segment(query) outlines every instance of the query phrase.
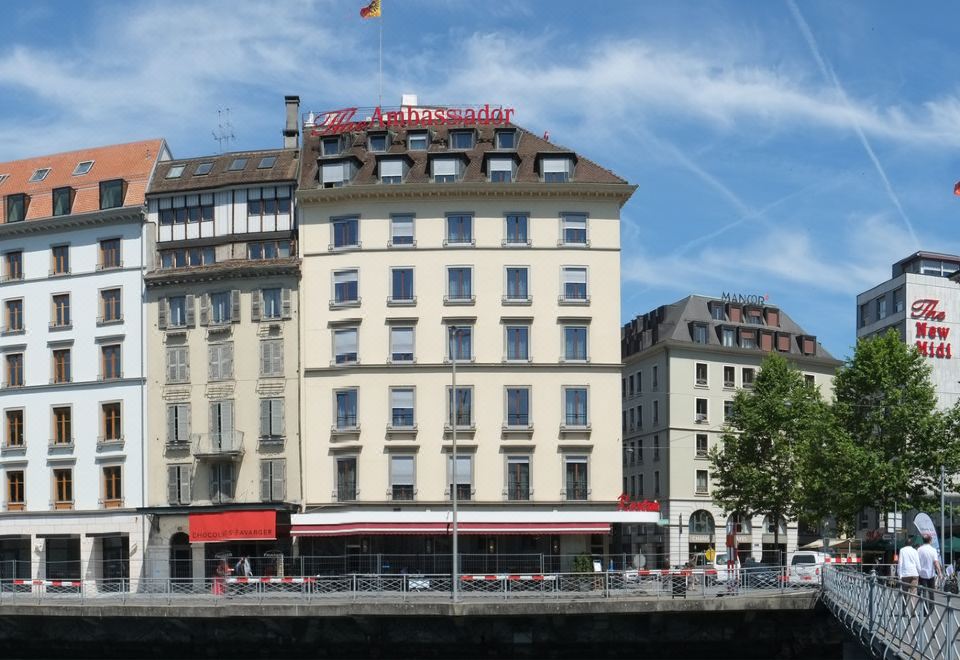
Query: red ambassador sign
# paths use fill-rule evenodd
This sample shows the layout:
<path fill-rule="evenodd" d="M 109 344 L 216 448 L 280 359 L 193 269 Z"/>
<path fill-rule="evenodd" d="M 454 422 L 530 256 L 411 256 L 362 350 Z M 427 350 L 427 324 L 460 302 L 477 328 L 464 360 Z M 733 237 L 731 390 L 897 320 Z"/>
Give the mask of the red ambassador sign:
<path fill-rule="evenodd" d="M 626 493 L 622 493 L 618 498 L 618 511 L 625 511 L 659 512 L 660 508 L 658 501 L 650 501 L 646 500 L 640 501 L 631 501 L 630 496 Z"/>
<path fill-rule="evenodd" d="M 952 346 L 947 340 L 951 329 L 941 325 L 936 325 L 937 322 L 945 322 L 946 312 L 938 309 L 939 299 L 918 299 L 911 304 L 911 318 L 916 320 L 915 326 L 916 334 L 916 347 L 925 357 L 952 359 Z"/>
<path fill-rule="evenodd" d="M 426 108 L 402 107 L 396 110 L 384 111 L 379 106 L 374 109 L 368 119 L 354 120 L 359 108 L 353 107 L 321 113 L 316 119 L 316 128 L 312 131 L 312 135 L 327 136 L 337 135 L 348 132 L 362 131 L 372 128 L 381 128 L 404 127 L 409 125 L 424 126 L 504 125 L 509 124 L 515 109 L 495 107 L 486 104 L 481 107 L 455 108 L 438 107 Z"/>

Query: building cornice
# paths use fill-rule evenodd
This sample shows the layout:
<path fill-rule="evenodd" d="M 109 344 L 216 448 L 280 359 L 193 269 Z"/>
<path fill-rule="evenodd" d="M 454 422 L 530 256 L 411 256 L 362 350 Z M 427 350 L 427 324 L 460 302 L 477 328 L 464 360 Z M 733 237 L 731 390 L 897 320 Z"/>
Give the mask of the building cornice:
<path fill-rule="evenodd" d="M 297 257 L 275 261 L 241 261 L 205 267 L 156 270 L 145 275 L 144 279 L 147 288 L 152 288 L 228 280 L 260 278 L 278 276 L 289 276 L 300 277 L 300 261 Z"/>
<path fill-rule="evenodd" d="M 66 383 L 50 383 L 38 385 L 28 385 L 20 387 L 8 387 L 0 388 L 0 398 L 8 396 L 18 397 L 30 392 L 84 390 L 91 389 L 110 389 L 125 386 L 144 386 L 147 380 L 143 377 L 131 377 L 106 380 L 74 381 Z"/>
<path fill-rule="evenodd" d="M 623 361 L 626 367 L 663 352 L 683 350 L 710 355 L 738 357 L 754 357 L 761 361 L 770 353 L 776 353 L 789 361 L 799 364 L 824 367 L 836 368 L 842 365 L 843 361 L 837 359 L 774 351 L 764 351 L 760 349 L 744 349 L 737 347 L 727 347 L 708 344 L 699 344 L 671 339 L 666 339 L 658 342 L 652 346 L 626 357 Z"/>
<path fill-rule="evenodd" d="M 505 370 L 509 371 L 570 372 L 588 372 L 619 373 L 623 363 L 573 362 L 546 362 L 542 363 L 524 362 L 473 362 L 457 361 L 457 370 L 462 372 L 475 371 L 494 371 Z M 381 363 L 344 365 L 317 367 L 305 367 L 304 372 L 305 376 L 320 376 L 324 375 L 360 372 L 421 373 L 450 373 L 452 363 L 417 363 Z"/>
<path fill-rule="evenodd" d="M 97 226 L 103 226 L 127 223 L 143 223 L 143 206 L 136 206 L 94 211 L 89 213 L 47 217 L 42 219 L 0 224 L 0 239 L 24 235 L 43 233 L 52 233 L 79 229 Z"/>
<path fill-rule="evenodd" d="M 599 201 L 610 200 L 617 201 L 621 207 L 631 196 L 638 186 L 629 184 L 611 184 L 570 182 L 566 183 L 506 183 L 469 182 L 457 183 L 353 184 L 335 188 L 299 189 L 295 195 L 299 204 L 328 203 L 348 201 L 367 201 L 416 200 L 480 198 L 527 198 L 595 200 Z"/>

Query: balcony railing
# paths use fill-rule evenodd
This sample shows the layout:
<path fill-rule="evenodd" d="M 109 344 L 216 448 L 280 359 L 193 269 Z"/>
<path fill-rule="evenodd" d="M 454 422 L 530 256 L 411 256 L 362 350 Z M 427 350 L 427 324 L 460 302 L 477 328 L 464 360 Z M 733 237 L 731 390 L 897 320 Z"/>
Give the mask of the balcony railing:
<path fill-rule="evenodd" d="M 243 445 L 243 433 L 239 431 L 229 431 L 199 434 L 192 434 L 191 438 L 194 448 L 194 455 L 198 458 L 241 458 L 244 452 Z"/>

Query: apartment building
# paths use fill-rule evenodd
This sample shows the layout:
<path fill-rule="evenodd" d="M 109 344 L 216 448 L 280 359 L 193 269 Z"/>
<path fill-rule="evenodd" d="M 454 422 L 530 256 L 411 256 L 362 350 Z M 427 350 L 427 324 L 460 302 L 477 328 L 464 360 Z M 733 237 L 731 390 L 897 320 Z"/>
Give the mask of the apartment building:
<path fill-rule="evenodd" d="M 2 326 L 0 348 L 3 370 L 0 394 L 3 422 L 0 468 L 3 482 L 3 507 L 0 516 L 0 578 L 90 579 L 102 588 L 117 589 L 124 578 L 139 576 L 145 528 L 138 508 L 144 504 L 143 440 L 144 424 L 144 359 L 142 301 L 145 246 L 143 216 L 144 193 L 157 165 L 170 157 L 164 140 L 156 139 L 0 163 L 0 237 Z"/>
<path fill-rule="evenodd" d="M 712 548 L 723 551 L 728 522 L 733 526 L 740 554 L 770 560 L 776 557 L 774 522 L 767 516 L 750 517 L 734 512 L 728 515 L 710 499 L 712 490 L 708 452 L 719 442 L 736 391 L 751 388 L 765 354 L 776 351 L 786 356 L 826 398 L 832 397 L 833 376 L 840 363 L 783 311 L 758 296 L 721 299 L 692 295 L 638 317 L 622 327 L 621 341 L 623 362 L 621 426 L 623 433 L 623 490 L 634 499 L 658 499 L 662 517 L 669 520 L 669 526 L 631 526 L 622 538 L 624 552 L 645 554 L 658 563 L 683 564 L 690 555 Z M 797 535 L 796 521 L 780 521 L 779 526 L 780 552 L 796 550 Z"/>
<path fill-rule="evenodd" d="M 229 153 L 161 163 L 147 196 L 147 215 L 155 249 L 153 269 L 145 276 L 150 416 L 147 456 L 151 477 L 146 497 L 151 524 L 147 573 L 153 577 L 198 578 L 211 575 L 219 555 L 249 556 L 259 562 L 265 556 L 290 554 L 289 537 L 281 532 L 301 498 L 298 436 L 299 262 L 297 255 L 295 194 L 298 166 L 297 97 L 286 97 L 288 121 L 283 148 Z M 276 569 L 259 563 L 253 568 L 260 574 Z"/>
<path fill-rule="evenodd" d="M 452 493 L 459 503 L 460 552 L 477 555 L 604 553 L 608 548 L 612 522 L 656 520 L 656 513 L 617 511 L 620 479 L 615 400 L 621 366 L 615 338 L 619 315 L 619 211 L 635 188 L 584 157 L 507 122 L 432 122 L 413 98 L 390 125 L 376 121 L 343 123 L 337 117 L 371 114 L 355 109 L 307 116 L 298 194 L 304 306 L 301 316 L 303 421 L 304 514 L 293 516 L 292 531 L 304 556 L 388 553 L 437 557 L 449 553 Z M 473 110 L 445 115 L 467 117 Z"/>

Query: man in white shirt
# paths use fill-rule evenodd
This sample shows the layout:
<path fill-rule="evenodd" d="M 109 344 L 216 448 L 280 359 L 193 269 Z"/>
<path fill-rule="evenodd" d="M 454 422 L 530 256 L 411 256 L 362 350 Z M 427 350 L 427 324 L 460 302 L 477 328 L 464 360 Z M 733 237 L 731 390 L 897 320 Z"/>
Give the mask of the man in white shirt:
<path fill-rule="evenodd" d="M 933 537 L 929 534 L 923 534 L 923 543 L 917 552 L 919 559 L 919 583 L 921 587 L 933 591 L 936 587 L 936 578 L 942 578 L 943 572 L 938 553 L 931 543 Z M 932 593 L 927 595 L 932 598 Z"/>
<path fill-rule="evenodd" d="M 917 589 L 920 567 L 920 560 L 918 552 L 912 544 L 909 543 L 900 549 L 898 564 L 898 575 L 901 581 L 901 589 L 908 594 L 915 596 Z"/>

